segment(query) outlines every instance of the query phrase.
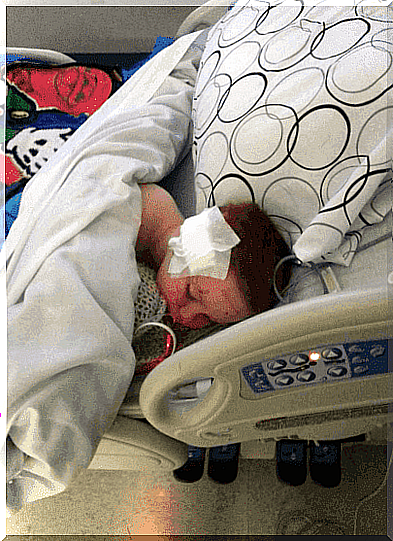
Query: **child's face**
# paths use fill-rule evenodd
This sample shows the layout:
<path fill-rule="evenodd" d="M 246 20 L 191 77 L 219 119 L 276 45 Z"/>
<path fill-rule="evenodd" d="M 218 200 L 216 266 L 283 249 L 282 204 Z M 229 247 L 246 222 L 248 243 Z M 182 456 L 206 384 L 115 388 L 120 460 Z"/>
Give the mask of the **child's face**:
<path fill-rule="evenodd" d="M 202 328 L 212 322 L 225 324 L 239 321 L 251 315 L 251 311 L 240 288 L 235 272 L 230 268 L 227 276 L 224 280 L 202 276 L 173 277 L 167 272 L 172 253 L 169 249 L 157 275 L 157 282 L 160 292 L 167 304 L 169 311 L 175 322 L 194 329 Z"/>

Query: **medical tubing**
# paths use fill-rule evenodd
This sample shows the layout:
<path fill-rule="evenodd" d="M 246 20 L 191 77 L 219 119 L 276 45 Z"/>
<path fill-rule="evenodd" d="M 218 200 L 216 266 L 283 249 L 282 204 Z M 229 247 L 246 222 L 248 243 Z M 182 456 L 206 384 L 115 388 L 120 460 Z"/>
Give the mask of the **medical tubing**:
<path fill-rule="evenodd" d="M 356 252 L 357 253 L 369 248 L 385 240 L 389 239 L 389 238 L 393 240 L 393 238 L 392 233 L 388 233 L 375 240 L 369 242 L 357 249 Z"/>
<path fill-rule="evenodd" d="M 329 291 L 321 272 L 319 268 L 315 263 L 311 262 L 304 264 L 304 266 L 312 268 L 316 273 L 320 279 L 321 282 L 323 287 L 323 293 L 328 295 Z"/>
<path fill-rule="evenodd" d="M 282 258 L 276 265 L 274 269 L 272 281 L 272 286 L 273 284 L 274 291 L 277 297 L 280 301 L 284 301 L 284 299 L 281 294 L 287 290 L 289 286 L 286 287 L 283 292 L 279 292 L 277 286 L 276 280 L 278 271 L 282 265 L 283 264 L 288 261 L 293 261 L 293 264 L 297 264 L 300 266 L 304 265 L 303 264 L 297 257 L 295 254 L 291 254 Z"/>
<path fill-rule="evenodd" d="M 303 263 L 295 254 L 291 254 L 286 256 L 279 261 L 275 267 L 273 274 L 272 283 L 275 293 L 278 299 L 282 302 L 284 302 L 283 294 L 292 286 L 288 285 L 282 292 L 279 292 L 277 287 L 276 280 L 278 271 L 281 266 L 287 261 L 291 261 L 298 266 L 303 267 L 309 268 L 316 273 L 319 277 L 321 281 L 323 288 L 325 294 L 330 293 L 327 287 L 317 264 L 311 262 L 307 263 Z M 389 238 L 393 240 L 392 233 L 388 233 L 378 238 L 369 242 L 360 247 L 356 250 L 356 254 L 357 253 L 361 252 L 379 243 L 389 239 Z M 298 282 L 293 285 L 297 285 L 299 281 Z"/>

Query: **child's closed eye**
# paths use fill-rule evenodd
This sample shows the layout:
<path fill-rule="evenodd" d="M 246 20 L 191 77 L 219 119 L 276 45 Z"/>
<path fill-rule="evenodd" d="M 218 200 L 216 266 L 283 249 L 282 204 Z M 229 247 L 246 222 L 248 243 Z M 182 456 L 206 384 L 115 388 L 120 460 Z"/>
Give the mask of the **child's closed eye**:
<path fill-rule="evenodd" d="M 193 301 L 197 300 L 195 296 L 193 294 L 191 290 L 191 285 L 190 282 L 187 286 L 186 293 L 187 299 L 191 301 Z"/>

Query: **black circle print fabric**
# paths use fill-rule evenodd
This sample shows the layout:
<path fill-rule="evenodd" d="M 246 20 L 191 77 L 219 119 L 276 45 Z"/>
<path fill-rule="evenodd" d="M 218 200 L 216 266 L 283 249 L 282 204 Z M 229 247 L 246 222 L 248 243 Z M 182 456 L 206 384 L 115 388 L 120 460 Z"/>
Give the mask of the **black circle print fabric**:
<path fill-rule="evenodd" d="M 393 15 L 391 6 L 370 7 L 365 3 L 349 6 L 307 6 L 301 1 L 285 6 L 264 1 L 240 0 L 211 30 L 202 59 L 197 81 L 193 107 L 194 137 L 193 151 L 198 212 L 207 206 L 226 204 L 232 201 L 253 201 L 258 203 L 274 221 L 301 260 L 318 262 L 324 259 L 349 266 L 364 227 L 381 221 L 391 208 L 391 161 L 392 157 Z"/>

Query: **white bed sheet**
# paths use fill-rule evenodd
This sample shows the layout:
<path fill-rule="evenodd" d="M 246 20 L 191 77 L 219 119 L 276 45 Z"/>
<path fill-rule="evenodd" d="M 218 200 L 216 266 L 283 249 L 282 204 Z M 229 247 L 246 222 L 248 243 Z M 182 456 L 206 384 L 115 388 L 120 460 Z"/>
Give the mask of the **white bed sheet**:
<path fill-rule="evenodd" d="M 18 511 L 25 503 L 55 494 L 64 489 L 80 470 L 88 466 L 101 437 L 115 417 L 133 376 L 135 360 L 131 344 L 134 320 L 134 306 L 139 282 L 134 249 L 141 218 L 141 199 L 139 183 L 160 181 L 182 157 L 189 141 L 192 96 L 200 50 L 190 46 L 199 33 L 182 38 L 147 64 L 90 118 L 58 152 L 52 161 L 35 176 L 23 194 L 20 213 L 12 228 L 4 247 L 7 258 L 8 341 L 7 502 L 9 512 Z"/>

